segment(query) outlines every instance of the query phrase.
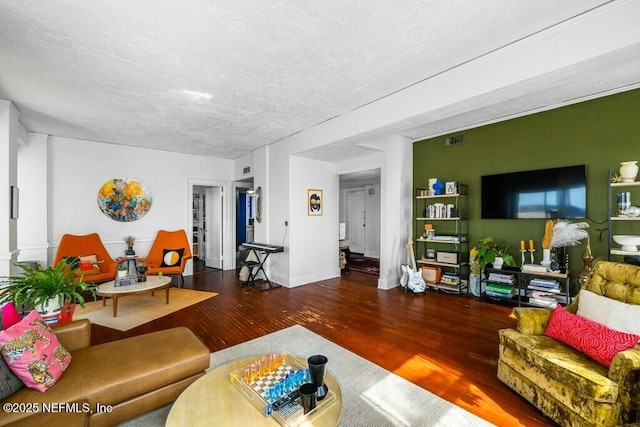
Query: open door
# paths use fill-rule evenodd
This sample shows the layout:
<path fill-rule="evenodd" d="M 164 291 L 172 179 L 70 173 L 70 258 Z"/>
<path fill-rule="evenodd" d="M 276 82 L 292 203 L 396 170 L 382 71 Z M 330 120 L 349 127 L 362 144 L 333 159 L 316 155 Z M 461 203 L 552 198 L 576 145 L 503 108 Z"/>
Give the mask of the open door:
<path fill-rule="evenodd" d="M 205 240 L 206 249 L 205 264 L 207 267 L 221 269 L 223 268 L 223 236 L 222 232 L 223 228 L 223 187 L 205 187 L 206 203 L 205 208 L 206 212 L 205 216 L 206 222 L 204 229 L 206 235 Z"/>
<path fill-rule="evenodd" d="M 364 254 L 365 248 L 365 220 L 364 190 L 355 190 L 353 191 L 348 191 L 346 195 L 347 213 L 347 233 L 351 252 Z"/>

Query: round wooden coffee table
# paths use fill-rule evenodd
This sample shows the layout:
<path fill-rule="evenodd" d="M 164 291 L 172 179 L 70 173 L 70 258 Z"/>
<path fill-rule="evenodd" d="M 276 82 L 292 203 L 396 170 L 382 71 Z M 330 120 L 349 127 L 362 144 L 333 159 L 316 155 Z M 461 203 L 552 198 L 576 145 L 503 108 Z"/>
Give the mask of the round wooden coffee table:
<path fill-rule="evenodd" d="M 260 359 L 261 355 L 257 355 L 234 360 L 212 370 L 194 382 L 177 398 L 172 407 L 167 418 L 166 427 L 199 426 L 277 426 L 281 425 L 273 418 L 265 416 L 249 400 L 230 380 L 230 373 Z M 342 394 L 338 381 L 328 369 L 325 375 L 325 382 L 330 390 L 335 394 L 336 400 L 310 420 L 302 423 L 301 426 L 329 426 L 333 427 L 337 425 L 342 413 Z M 306 366 L 306 358 L 294 357 L 298 362 Z"/>
<path fill-rule="evenodd" d="M 166 303 L 169 304 L 169 292 L 171 285 L 171 277 L 165 276 L 161 276 L 151 275 L 153 276 L 148 276 L 146 281 L 124 286 L 115 286 L 115 280 L 98 285 L 97 295 L 103 297 L 103 306 L 106 305 L 106 298 L 113 298 L 113 317 L 117 317 L 117 302 L 120 297 L 148 292 L 154 293 L 154 291 L 165 289 L 166 291 Z"/>

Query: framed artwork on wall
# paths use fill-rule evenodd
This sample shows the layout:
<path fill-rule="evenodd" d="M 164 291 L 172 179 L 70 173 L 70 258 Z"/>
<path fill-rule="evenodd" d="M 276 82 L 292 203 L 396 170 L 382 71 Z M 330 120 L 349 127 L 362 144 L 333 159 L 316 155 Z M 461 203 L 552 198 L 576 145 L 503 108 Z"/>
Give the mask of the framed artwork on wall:
<path fill-rule="evenodd" d="M 138 220 L 145 216 L 151 207 L 152 201 L 151 193 L 145 184 L 137 180 L 124 178 L 114 178 L 104 183 L 98 191 L 97 202 L 100 209 L 105 215 L 114 220 L 120 222 L 130 222 Z"/>
<path fill-rule="evenodd" d="M 308 216 L 323 216 L 323 189 L 307 189 L 307 212 Z"/>

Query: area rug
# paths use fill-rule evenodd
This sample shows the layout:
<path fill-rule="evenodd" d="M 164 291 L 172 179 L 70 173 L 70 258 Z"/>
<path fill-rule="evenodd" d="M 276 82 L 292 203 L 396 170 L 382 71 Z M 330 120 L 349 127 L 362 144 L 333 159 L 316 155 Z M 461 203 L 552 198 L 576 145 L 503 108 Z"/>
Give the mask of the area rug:
<path fill-rule="evenodd" d="M 107 299 L 105 307 L 102 300 L 85 303 L 85 308 L 76 307 L 73 320 L 88 318 L 93 323 L 122 331 L 128 330 L 192 305 L 216 296 L 218 293 L 200 291 L 178 288 L 170 288 L 169 304 L 166 304 L 166 295 L 165 290 L 155 291 L 153 296 L 149 293 L 119 297 L 118 302 L 117 317 L 113 317 L 112 299 Z"/>
<path fill-rule="evenodd" d="M 298 325 L 210 354 L 211 356 L 210 369 L 214 368 L 237 358 L 264 353 L 286 351 L 293 355 L 306 356 L 317 354 L 327 355 L 329 361 L 327 367 L 337 378 L 341 386 L 343 397 L 343 410 L 339 425 L 344 426 L 474 426 L 492 426 L 488 422 L 442 399 L 435 395 Z M 144 427 L 164 425 L 171 405 L 169 405 L 121 424 L 124 427 Z M 212 390 L 212 398 L 215 398 L 215 390 Z M 212 420 L 202 420 L 206 424 Z"/>
<path fill-rule="evenodd" d="M 380 268 L 380 264 L 378 259 L 372 258 L 356 255 L 351 254 L 349 261 L 349 269 L 351 270 L 360 272 L 377 276 L 379 276 Z"/>

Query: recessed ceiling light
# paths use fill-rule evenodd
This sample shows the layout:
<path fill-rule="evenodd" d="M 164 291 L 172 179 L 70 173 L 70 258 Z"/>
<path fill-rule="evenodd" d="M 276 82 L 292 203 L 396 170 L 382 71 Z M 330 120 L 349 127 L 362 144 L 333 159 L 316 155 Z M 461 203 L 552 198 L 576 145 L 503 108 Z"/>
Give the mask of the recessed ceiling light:
<path fill-rule="evenodd" d="M 212 94 L 195 91 L 187 90 L 180 91 L 190 99 L 195 100 L 210 100 L 213 96 Z"/>

